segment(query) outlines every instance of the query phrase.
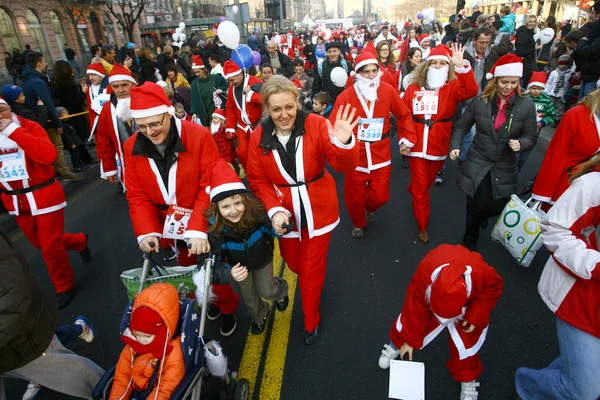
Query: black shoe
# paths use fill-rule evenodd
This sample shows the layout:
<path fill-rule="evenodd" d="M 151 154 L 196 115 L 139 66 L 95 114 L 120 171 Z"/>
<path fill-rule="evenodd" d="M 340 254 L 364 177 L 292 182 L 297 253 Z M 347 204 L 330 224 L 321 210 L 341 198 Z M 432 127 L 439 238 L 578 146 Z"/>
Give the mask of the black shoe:
<path fill-rule="evenodd" d="M 257 335 L 261 334 L 264 330 L 266 326 L 266 323 L 270 313 L 270 309 L 269 311 L 265 317 L 259 322 L 252 321 L 251 326 L 251 332 L 252 334 Z"/>
<path fill-rule="evenodd" d="M 463 246 L 467 248 L 467 249 L 471 251 L 475 251 L 478 240 L 478 238 L 468 234 L 463 235 Z"/>
<path fill-rule="evenodd" d="M 403 156 L 402 159 L 402 166 L 404 169 L 408 169 L 409 167 L 409 163 L 408 158 L 407 156 Z"/>
<path fill-rule="evenodd" d="M 489 224 L 489 220 L 487 218 L 481 221 L 479 227 L 480 225 L 480 229 L 484 230 L 487 229 L 487 228 Z"/>
<path fill-rule="evenodd" d="M 85 263 L 89 263 L 91 260 L 91 252 L 88 246 L 89 240 L 88 236 L 89 235 L 85 234 L 86 238 L 86 245 L 85 249 L 81 252 L 79 253 L 81 258 Z"/>
<path fill-rule="evenodd" d="M 284 298 L 275 302 L 276 308 L 281 312 L 285 311 L 287 309 L 289 302 L 289 296 L 285 296 Z"/>
<path fill-rule="evenodd" d="M 84 165 L 82 166 L 74 167 L 74 171 L 77 172 L 84 172 L 88 170 L 90 168 Z"/>
<path fill-rule="evenodd" d="M 237 326 L 237 318 L 235 313 L 233 314 L 223 314 L 221 320 L 220 332 L 222 336 L 226 337 L 231 336 L 234 332 Z"/>
<path fill-rule="evenodd" d="M 214 304 L 210 304 L 207 313 L 207 318 L 212 321 L 216 320 L 217 319 L 221 316 L 221 312 Z"/>
<path fill-rule="evenodd" d="M 305 344 L 309 345 L 313 345 L 314 344 L 318 341 L 319 337 L 319 326 L 317 326 L 313 332 L 307 332 L 305 329 L 303 332 L 303 336 Z"/>
<path fill-rule="evenodd" d="M 65 307 L 72 301 L 73 297 L 72 291 L 73 290 L 65 292 L 59 293 L 58 292 L 56 296 L 57 306 L 59 309 L 63 309 Z"/>

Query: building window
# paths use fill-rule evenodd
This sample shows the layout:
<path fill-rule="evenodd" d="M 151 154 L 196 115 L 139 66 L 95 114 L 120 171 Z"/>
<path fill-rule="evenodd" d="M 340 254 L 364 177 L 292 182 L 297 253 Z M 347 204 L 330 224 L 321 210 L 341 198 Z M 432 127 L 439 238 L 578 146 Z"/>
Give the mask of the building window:
<path fill-rule="evenodd" d="M 51 11 L 50 14 L 51 21 L 55 35 L 56 40 L 59 48 L 63 57 L 66 58 L 64 51 L 64 44 L 67 43 L 66 37 L 60 17 L 57 11 Z M 72 47 L 72 43 L 71 45 L 70 47 Z"/>
<path fill-rule="evenodd" d="M 12 18 L 4 9 L 0 7 L 0 32 L 2 32 L 2 35 L 0 35 L 0 40 L 2 40 L 4 45 L 4 49 L 12 53 L 13 48 L 22 49 L 20 41 Z"/>
<path fill-rule="evenodd" d="M 50 48 L 46 40 L 44 33 L 43 27 L 39 19 L 32 9 L 28 9 L 26 15 L 26 17 L 30 34 L 31 34 L 34 44 L 33 49 L 42 53 L 45 59 L 49 66 L 53 66 L 53 60 L 50 52 Z"/>

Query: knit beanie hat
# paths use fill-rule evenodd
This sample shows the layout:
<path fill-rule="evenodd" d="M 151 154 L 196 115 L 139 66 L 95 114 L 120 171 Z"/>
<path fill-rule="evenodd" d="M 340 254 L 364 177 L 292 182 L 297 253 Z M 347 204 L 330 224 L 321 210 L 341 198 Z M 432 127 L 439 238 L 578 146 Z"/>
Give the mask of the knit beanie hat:
<path fill-rule="evenodd" d="M 558 65 L 564 64 L 566 65 L 570 65 L 571 63 L 571 57 L 565 53 L 558 58 Z"/>
<path fill-rule="evenodd" d="M 12 103 L 16 101 L 19 97 L 23 91 L 22 90 L 19 86 L 8 84 L 3 87 L 1 91 L 1 96 L 5 99 L 7 103 Z"/>

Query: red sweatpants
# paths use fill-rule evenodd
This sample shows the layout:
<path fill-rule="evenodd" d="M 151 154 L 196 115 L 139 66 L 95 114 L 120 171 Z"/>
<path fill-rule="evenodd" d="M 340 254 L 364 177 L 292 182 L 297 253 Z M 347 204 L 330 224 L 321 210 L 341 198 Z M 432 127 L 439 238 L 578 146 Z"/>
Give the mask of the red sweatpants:
<path fill-rule="evenodd" d="M 57 293 L 61 293 L 69 291 L 74 288 L 74 279 L 68 256 L 66 251 L 75 251 L 80 252 L 84 250 L 86 246 L 86 237 L 84 233 L 64 233 L 64 208 L 56 211 L 35 216 L 29 215 L 24 215 L 16 216 L 16 221 L 26 237 L 33 246 L 41 250 L 42 256 L 47 266 L 49 275 Z"/>
<path fill-rule="evenodd" d="M 302 240 L 294 239 L 280 238 L 279 240 L 281 255 L 286 262 L 292 272 L 298 274 L 298 279 L 302 301 L 302 307 L 304 315 L 304 322 L 305 330 L 309 332 L 313 332 L 320 322 L 320 316 L 319 309 L 321 293 L 325 278 L 328 247 L 330 241 L 331 233 L 327 233 L 323 235 L 314 237 L 310 240 L 307 229 L 301 229 Z"/>
<path fill-rule="evenodd" d="M 391 171 L 391 165 L 375 170 L 368 173 L 360 172 L 356 170 L 345 174 L 344 185 L 344 201 L 354 227 L 359 228 L 365 228 L 367 222 L 365 212 L 375 212 L 389 200 L 389 187 Z"/>
<path fill-rule="evenodd" d="M 409 157 L 411 177 L 411 183 L 407 189 L 412 196 L 413 212 L 417 222 L 418 227 L 420 231 L 426 231 L 427 229 L 430 213 L 430 196 L 429 191 L 435 180 L 436 175 L 443 165 L 445 160 L 436 161 L 415 157 Z"/>
<path fill-rule="evenodd" d="M 237 129 L 237 139 L 238 143 L 237 154 L 240 161 L 244 169 L 247 170 L 247 165 L 248 153 L 250 138 L 250 134 L 242 129 Z"/>
<path fill-rule="evenodd" d="M 235 313 L 236 310 L 239 304 L 239 297 L 229 284 L 225 285 L 213 284 L 213 291 L 216 296 L 215 306 L 221 311 L 221 313 L 226 315 Z M 198 256 L 194 255 L 188 256 L 188 248 L 179 248 L 178 262 L 182 266 L 189 266 L 196 265 Z"/>

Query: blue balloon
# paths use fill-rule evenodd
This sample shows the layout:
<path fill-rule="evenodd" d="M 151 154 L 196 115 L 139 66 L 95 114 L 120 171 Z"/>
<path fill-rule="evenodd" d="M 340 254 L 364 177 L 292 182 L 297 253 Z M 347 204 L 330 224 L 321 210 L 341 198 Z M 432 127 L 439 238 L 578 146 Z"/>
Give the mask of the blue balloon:
<path fill-rule="evenodd" d="M 232 59 L 240 68 L 245 69 L 249 69 L 253 65 L 254 59 L 254 55 L 251 49 L 246 45 L 239 45 L 232 53 Z"/>
<path fill-rule="evenodd" d="M 325 56 L 325 52 L 322 50 L 320 49 L 316 51 L 317 58 L 324 58 Z"/>

